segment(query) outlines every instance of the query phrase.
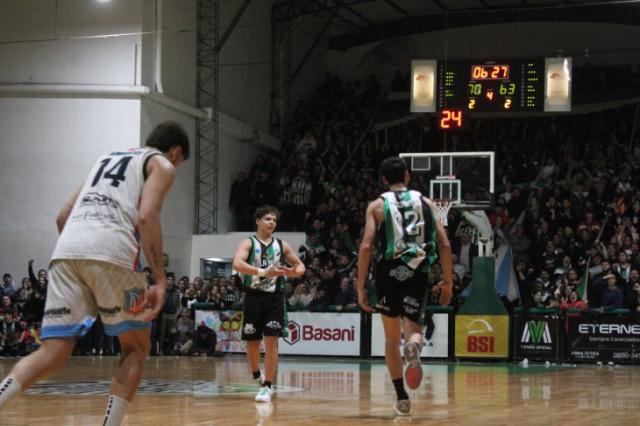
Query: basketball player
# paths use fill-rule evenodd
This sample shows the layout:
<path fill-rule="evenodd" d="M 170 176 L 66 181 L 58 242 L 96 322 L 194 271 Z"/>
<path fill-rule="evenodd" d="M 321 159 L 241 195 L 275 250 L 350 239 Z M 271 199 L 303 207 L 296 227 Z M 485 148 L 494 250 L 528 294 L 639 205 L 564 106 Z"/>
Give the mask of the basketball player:
<path fill-rule="evenodd" d="M 423 335 L 422 328 L 427 297 L 429 268 L 436 260 L 436 246 L 442 263 L 443 273 L 443 283 L 438 285 L 440 292 L 440 302 L 444 307 L 450 303 L 452 288 L 452 259 L 450 245 L 442 224 L 434 216 L 434 204 L 419 192 L 406 189 L 410 178 L 405 162 L 400 157 L 389 157 L 382 162 L 381 169 L 383 180 L 389 191 L 384 193 L 376 200 L 370 203 L 366 211 L 364 234 L 358 255 L 358 298 L 361 308 L 367 312 L 372 312 L 365 288 L 365 281 L 371 260 L 374 241 L 377 235 L 380 258 L 376 265 L 375 282 L 379 300 L 374 309 L 381 314 L 385 336 L 385 359 L 397 396 L 394 408 L 398 416 L 408 416 L 411 412 L 411 404 L 403 382 L 402 361 L 400 350 L 400 337 L 404 336 L 404 358 L 407 366 L 403 378 L 410 389 L 417 389 L 422 379 L 422 368 L 420 362 Z"/>
<path fill-rule="evenodd" d="M 110 153 L 98 159 L 85 182 L 71 197 L 56 219 L 60 235 L 52 256 L 42 332 L 42 345 L 36 352 L 18 362 L 0 385 L 0 409 L 14 396 L 62 367 L 70 356 L 78 338 L 86 333 L 100 313 L 107 334 L 118 337 L 122 351 L 121 360 L 114 373 L 103 426 L 120 425 L 141 378 L 145 359 L 150 350 L 150 321 L 158 315 L 164 303 L 166 283 L 162 245 L 160 214 L 163 201 L 173 182 L 176 167 L 189 157 L 189 137 L 177 123 L 166 122 L 157 126 L 148 137 L 145 148 Z M 139 237 L 147 260 L 157 283 L 148 289 L 144 274 L 136 272 L 139 252 Z"/>
<path fill-rule="evenodd" d="M 284 335 L 286 325 L 286 300 L 284 295 L 285 277 L 294 278 L 302 276 L 305 272 L 305 267 L 288 243 L 273 236 L 278 217 L 278 210 L 270 206 L 264 206 L 257 209 L 254 216 L 257 229 L 256 234 L 242 241 L 237 248 L 233 261 L 233 269 L 244 275 L 243 284 L 246 294 L 243 317 L 242 339 L 247 341 L 247 356 L 250 372 L 261 387 L 254 400 L 258 402 L 270 402 L 272 393 L 271 386 L 276 372 L 278 360 L 278 338 Z M 260 371 L 259 367 L 260 357 L 260 345 L 264 335 L 265 350 L 264 377 Z"/>

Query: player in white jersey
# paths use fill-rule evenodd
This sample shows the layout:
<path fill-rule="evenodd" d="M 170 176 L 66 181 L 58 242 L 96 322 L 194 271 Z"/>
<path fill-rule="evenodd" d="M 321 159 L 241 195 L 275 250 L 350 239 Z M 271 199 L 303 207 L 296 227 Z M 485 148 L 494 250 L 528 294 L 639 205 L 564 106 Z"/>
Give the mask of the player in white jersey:
<path fill-rule="evenodd" d="M 411 404 L 404 383 L 411 389 L 417 389 L 421 383 L 422 373 L 420 354 L 422 347 L 422 332 L 428 287 L 428 270 L 436 260 L 436 248 L 442 263 L 443 283 L 437 286 L 440 290 L 440 303 L 446 307 L 450 302 L 452 290 L 452 265 L 451 248 L 442 224 L 434 215 L 434 207 L 431 201 L 418 192 L 407 190 L 410 176 L 404 161 L 398 157 L 389 157 L 382 162 L 381 169 L 383 179 L 389 190 L 376 200 L 370 203 L 365 214 L 365 228 L 358 258 L 358 298 L 361 308 L 367 312 L 372 312 L 365 288 L 365 283 L 377 234 L 379 260 L 376 265 L 375 281 L 378 298 L 375 308 L 381 315 L 385 336 L 385 359 L 397 396 L 394 408 L 398 416 L 408 416 L 411 412 Z M 403 383 L 402 358 L 400 352 L 401 337 L 405 338 L 404 356 L 406 364 Z"/>
<path fill-rule="evenodd" d="M 0 385 L 0 409 L 14 396 L 62 367 L 70 356 L 78 338 L 88 331 L 99 313 L 103 321 L 106 333 L 118 337 L 122 351 L 121 361 L 113 376 L 110 395 L 103 426 L 119 425 L 142 377 L 143 364 L 150 347 L 150 321 L 155 318 L 163 307 L 166 286 L 160 217 L 163 201 L 174 180 L 176 167 L 189 157 L 189 137 L 177 123 L 166 122 L 157 126 L 148 137 L 145 148 L 110 153 L 98 159 L 85 182 L 71 197 L 59 214 L 56 221 L 60 235 L 51 259 L 49 281 L 42 331 L 42 345 L 36 352 L 18 362 Z M 148 290 L 144 274 L 137 272 L 140 243 L 156 281 Z"/>

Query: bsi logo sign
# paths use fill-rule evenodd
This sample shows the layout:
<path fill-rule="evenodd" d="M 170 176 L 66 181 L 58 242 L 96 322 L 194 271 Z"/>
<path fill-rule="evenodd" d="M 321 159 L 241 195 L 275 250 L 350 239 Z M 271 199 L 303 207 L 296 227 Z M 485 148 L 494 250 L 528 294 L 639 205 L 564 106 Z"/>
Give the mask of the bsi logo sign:
<path fill-rule="evenodd" d="M 545 321 L 528 321 L 525 325 L 521 338 L 521 343 L 540 343 L 551 344 L 552 342 L 551 334 L 550 332 L 548 323 Z"/>

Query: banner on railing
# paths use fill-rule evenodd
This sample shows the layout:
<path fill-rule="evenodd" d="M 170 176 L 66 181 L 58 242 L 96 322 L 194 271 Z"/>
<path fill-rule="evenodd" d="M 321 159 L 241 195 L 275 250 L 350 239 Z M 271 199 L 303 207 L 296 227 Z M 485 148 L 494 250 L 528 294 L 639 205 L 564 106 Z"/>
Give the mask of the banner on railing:
<path fill-rule="evenodd" d="M 287 326 L 288 336 L 281 341 L 279 347 L 279 353 L 284 354 L 313 355 L 345 355 L 356 356 L 360 355 L 360 313 L 324 313 L 302 312 L 290 312 Z"/>
<path fill-rule="evenodd" d="M 520 359 L 557 361 L 559 358 L 559 351 L 560 321 L 558 315 L 516 315 L 515 318 L 514 344 L 515 348 L 515 358 Z"/>
<path fill-rule="evenodd" d="M 456 315 L 455 344 L 455 356 L 460 357 L 466 357 L 505 358 L 509 356 L 509 316 L 505 315 Z"/>
<path fill-rule="evenodd" d="M 217 336 L 217 340 L 220 344 L 222 352 L 244 352 L 245 350 L 241 340 L 241 331 L 243 316 L 243 312 L 232 310 L 222 311 L 200 310 L 196 310 L 195 315 L 195 326 L 196 328 L 203 323 L 215 332 Z"/>
<path fill-rule="evenodd" d="M 581 361 L 625 363 L 640 363 L 640 325 L 635 317 L 602 316 L 597 318 L 569 317 L 569 326 L 567 342 L 567 355 L 571 361 Z"/>
<path fill-rule="evenodd" d="M 425 345 L 420 356 L 428 358 L 444 358 L 448 357 L 449 330 L 449 315 L 445 313 L 437 313 L 432 315 L 435 328 L 430 339 L 425 341 Z M 380 314 L 372 314 L 371 356 L 385 356 L 385 338 L 384 331 Z"/>

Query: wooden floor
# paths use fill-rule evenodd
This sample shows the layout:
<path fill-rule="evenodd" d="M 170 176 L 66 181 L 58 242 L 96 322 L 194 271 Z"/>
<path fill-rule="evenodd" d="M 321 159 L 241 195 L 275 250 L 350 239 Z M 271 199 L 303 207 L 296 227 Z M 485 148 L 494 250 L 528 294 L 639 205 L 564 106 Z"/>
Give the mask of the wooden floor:
<path fill-rule="evenodd" d="M 545 425 L 640 425 L 640 367 L 599 367 L 588 365 L 547 367 L 531 365 L 526 370 L 515 364 L 484 365 L 464 364 L 425 364 L 425 382 L 412 396 L 414 411 L 411 419 L 394 419 L 392 408 L 395 395 L 384 364 L 380 360 L 366 362 L 313 358 L 281 358 L 275 397 L 272 404 L 257 404 L 252 401 L 257 388 L 249 379 L 243 357 L 235 354 L 220 358 L 152 358 L 147 362 L 145 378 L 123 424 L 130 425 L 350 425 L 380 425 L 394 423 L 407 423 L 423 425 Z M 117 360 L 112 357 L 82 357 L 73 359 L 62 372 L 15 400 L 0 413 L 0 425 L 101 425 L 110 374 Z M 0 359 L 0 373 L 5 376 L 16 359 Z"/>

